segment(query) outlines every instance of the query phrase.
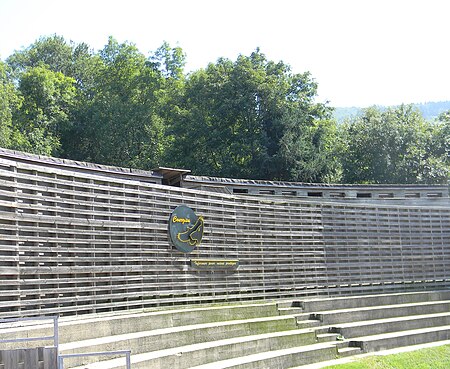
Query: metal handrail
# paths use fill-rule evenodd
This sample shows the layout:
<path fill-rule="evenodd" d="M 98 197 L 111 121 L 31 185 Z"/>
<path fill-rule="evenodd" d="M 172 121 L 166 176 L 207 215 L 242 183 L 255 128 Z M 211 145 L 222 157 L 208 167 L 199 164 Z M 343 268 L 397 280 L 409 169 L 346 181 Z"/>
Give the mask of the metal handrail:
<path fill-rule="evenodd" d="M 24 338 L 6 339 L 0 339 L 0 343 L 25 342 L 30 341 L 49 340 L 53 339 L 54 345 L 56 348 L 57 356 L 59 353 L 59 333 L 58 322 L 59 316 L 53 316 L 32 317 L 14 318 L 4 318 L 0 319 L 0 323 L 8 323 L 26 321 L 52 320 L 53 320 L 53 336 L 45 336 Z"/>
<path fill-rule="evenodd" d="M 131 350 L 121 350 L 117 351 L 109 351 L 101 352 L 83 353 L 67 354 L 59 355 L 58 358 L 58 369 L 63 369 L 64 361 L 65 358 L 82 357 L 96 356 L 107 355 L 105 356 L 112 355 L 125 355 L 126 357 L 126 365 L 127 369 L 131 369 Z"/>
<path fill-rule="evenodd" d="M 103 355 L 107 356 L 114 355 L 125 355 L 126 359 L 126 363 L 127 369 L 131 369 L 131 350 L 127 350 L 109 351 L 102 352 L 80 353 L 59 355 L 59 335 L 58 316 L 43 316 L 41 317 L 10 318 L 4 318 L 0 319 L 0 323 L 9 323 L 25 321 L 53 320 L 53 328 L 54 332 L 52 336 L 46 336 L 23 338 L 4 339 L 0 339 L 0 343 L 23 342 L 29 341 L 48 340 L 53 340 L 57 355 L 58 361 L 57 365 L 58 369 L 63 369 L 64 360 L 65 358 L 80 357 L 98 356 Z"/>

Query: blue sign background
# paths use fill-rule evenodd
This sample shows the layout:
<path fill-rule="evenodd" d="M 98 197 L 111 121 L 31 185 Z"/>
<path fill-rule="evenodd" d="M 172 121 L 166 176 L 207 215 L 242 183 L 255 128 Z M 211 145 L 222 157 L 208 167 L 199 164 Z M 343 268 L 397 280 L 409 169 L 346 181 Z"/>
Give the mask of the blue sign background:
<path fill-rule="evenodd" d="M 203 221 L 203 217 L 198 217 L 192 209 L 184 205 L 181 205 L 175 208 L 170 217 L 169 222 L 169 233 L 172 244 L 181 252 L 188 253 L 194 250 L 201 242 L 203 235 L 203 230 L 204 226 Z"/>

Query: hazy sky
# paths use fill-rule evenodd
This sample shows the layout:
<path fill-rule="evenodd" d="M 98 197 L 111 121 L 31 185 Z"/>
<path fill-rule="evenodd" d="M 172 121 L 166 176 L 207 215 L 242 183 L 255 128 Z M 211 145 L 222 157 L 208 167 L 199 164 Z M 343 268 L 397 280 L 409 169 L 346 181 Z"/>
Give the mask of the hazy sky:
<path fill-rule="evenodd" d="M 180 46 L 187 55 L 187 70 L 195 70 L 226 56 L 234 61 L 239 54 L 248 55 L 258 47 L 270 60 L 283 61 L 291 66 L 294 72 L 310 71 L 319 85 L 319 101 L 329 100 L 332 106 L 366 106 L 376 104 L 387 105 L 407 103 L 450 100 L 450 0 L 440 0 L 168 0 L 162 1 L 140 0 L 0 0 L 0 58 L 4 59 L 15 50 L 28 46 L 40 36 L 58 34 L 76 42 L 85 42 L 97 50 L 103 48 L 110 34 L 120 42 L 131 41 L 146 55 L 167 41 L 173 46 Z"/>

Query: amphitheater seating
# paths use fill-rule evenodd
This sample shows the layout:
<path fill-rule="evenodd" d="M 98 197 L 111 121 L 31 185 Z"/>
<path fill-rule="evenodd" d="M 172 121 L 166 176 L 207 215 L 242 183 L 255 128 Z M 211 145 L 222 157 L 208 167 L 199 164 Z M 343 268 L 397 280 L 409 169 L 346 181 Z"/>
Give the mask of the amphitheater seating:
<path fill-rule="evenodd" d="M 350 297 L 327 298 L 234 305 L 214 306 L 143 312 L 63 318 L 60 326 L 61 354 L 132 349 L 132 369 L 171 368 L 217 369 L 222 368 L 290 368 L 347 356 L 405 346 L 450 339 L 450 290 L 430 292 L 420 292 Z M 65 360 L 65 368 L 90 369 L 125 369 L 125 362 L 123 358 L 90 357 Z M 1 329 L 1 338 L 19 336 L 25 331 L 28 336 L 48 334 L 50 327 L 40 325 L 27 328 Z"/>

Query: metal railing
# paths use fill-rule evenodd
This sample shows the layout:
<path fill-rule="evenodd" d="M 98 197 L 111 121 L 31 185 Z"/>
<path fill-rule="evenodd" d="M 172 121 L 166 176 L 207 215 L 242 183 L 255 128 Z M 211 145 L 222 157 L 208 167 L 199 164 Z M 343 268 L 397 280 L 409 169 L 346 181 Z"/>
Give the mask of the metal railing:
<path fill-rule="evenodd" d="M 38 321 L 53 320 L 53 335 L 49 336 L 42 336 L 19 338 L 0 339 L 0 343 L 26 342 L 30 341 L 53 340 L 57 356 L 57 369 L 63 369 L 64 359 L 69 358 L 79 357 L 100 356 L 125 355 L 127 369 L 131 369 L 131 350 L 106 351 L 104 352 L 79 353 L 59 355 L 59 333 L 58 316 L 43 316 L 41 317 L 12 318 L 6 318 L 0 319 L 0 323 L 10 323 L 28 321 Z"/>
<path fill-rule="evenodd" d="M 69 358 L 80 357 L 99 356 L 103 355 L 107 356 L 118 355 L 125 355 L 127 369 L 131 369 L 131 350 L 120 350 L 118 351 L 95 352 L 89 353 L 81 353 L 69 354 L 59 355 L 58 358 L 58 369 L 63 369 L 64 365 L 64 359 Z"/>
<path fill-rule="evenodd" d="M 36 321 L 53 320 L 53 336 L 44 336 L 30 337 L 20 338 L 0 339 L 0 343 L 25 342 L 32 341 L 49 340 L 53 340 L 57 353 L 59 353 L 59 335 L 58 322 L 59 316 L 43 316 L 41 317 L 35 317 L 13 318 L 4 318 L 0 319 L 0 323 L 10 323 L 26 321 Z"/>

